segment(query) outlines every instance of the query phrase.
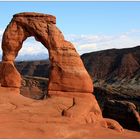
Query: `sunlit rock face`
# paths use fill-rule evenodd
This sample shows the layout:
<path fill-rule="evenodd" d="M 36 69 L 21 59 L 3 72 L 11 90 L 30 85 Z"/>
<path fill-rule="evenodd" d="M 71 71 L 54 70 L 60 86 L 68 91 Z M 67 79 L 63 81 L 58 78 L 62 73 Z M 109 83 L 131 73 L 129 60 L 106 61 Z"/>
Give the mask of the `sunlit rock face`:
<path fill-rule="evenodd" d="M 21 85 L 21 79 L 20 75 L 15 68 L 13 62 L 18 54 L 19 51 L 22 47 L 23 42 L 30 36 L 34 36 L 36 40 L 40 42 L 48 49 L 50 62 L 51 62 L 51 70 L 49 78 L 50 79 L 48 89 L 48 93 L 53 94 L 54 94 L 58 91 L 71 92 L 73 92 L 92 93 L 93 89 L 93 85 L 91 80 L 86 70 L 85 69 L 81 60 L 73 45 L 69 42 L 65 40 L 63 35 L 61 31 L 56 27 L 56 19 L 54 16 L 45 14 L 35 13 L 21 13 L 13 16 L 13 18 L 7 27 L 4 33 L 2 43 L 3 55 L 2 59 L 3 61 L 1 75 L 2 73 L 1 80 L 1 85 L 7 87 L 20 87 Z"/>

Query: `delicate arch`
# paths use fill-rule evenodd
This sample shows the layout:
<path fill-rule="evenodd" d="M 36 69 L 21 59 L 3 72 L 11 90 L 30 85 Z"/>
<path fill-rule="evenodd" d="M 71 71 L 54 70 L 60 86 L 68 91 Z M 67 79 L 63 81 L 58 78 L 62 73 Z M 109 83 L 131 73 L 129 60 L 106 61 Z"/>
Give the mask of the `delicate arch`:
<path fill-rule="evenodd" d="M 22 46 L 23 42 L 27 37 L 34 36 L 36 40 L 40 42 L 48 49 L 50 62 L 51 62 L 51 71 L 49 79 L 48 92 L 50 94 L 56 94 L 62 92 L 73 92 L 92 93 L 93 89 L 92 81 L 91 80 L 87 72 L 84 67 L 84 66 L 80 57 L 71 43 L 65 40 L 62 33 L 61 32 L 56 26 L 56 19 L 54 16 L 50 15 L 43 14 L 37 13 L 21 13 L 13 16 L 13 18 L 10 23 L 7 27 L 4 33 L 2 43 L 2 48 L 3 52 L 1 74 L 1 84 L 2 86 L 11 87 L 15 87 L 19 88 L 21 85 L 21 78 L 13 63 L 18 53 Z"/>

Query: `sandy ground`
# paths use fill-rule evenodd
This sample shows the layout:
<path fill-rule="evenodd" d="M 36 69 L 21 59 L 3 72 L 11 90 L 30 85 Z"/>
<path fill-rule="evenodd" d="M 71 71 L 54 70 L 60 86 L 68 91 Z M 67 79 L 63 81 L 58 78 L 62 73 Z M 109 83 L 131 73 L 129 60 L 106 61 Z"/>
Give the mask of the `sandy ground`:
<path fill-rule="evenodd" d="M 45 100 L 35 100 L 27 98 L 19 94 L 19 89 L 5 88 L 0 87 L 0 138 L 140 138 L 140 132 L 125 130 L 122 132 L 118 132 L 118 131 L 96 125 L 90 124 L 83 124 L 77 123 L 72 120 L 72 118 L 66 117 L 65 117 L 61 115 L 62 109 L 70 107 L 72 104 L 72 100 L 71 98 L 63 97 L 55 97 L 55 96 Z"/>

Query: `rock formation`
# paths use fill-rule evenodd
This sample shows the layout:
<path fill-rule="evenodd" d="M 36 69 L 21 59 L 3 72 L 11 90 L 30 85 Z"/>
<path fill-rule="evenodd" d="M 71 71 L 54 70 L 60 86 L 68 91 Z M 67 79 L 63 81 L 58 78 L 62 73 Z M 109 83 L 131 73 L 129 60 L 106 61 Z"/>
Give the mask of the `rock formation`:
<path fill-rule="evenodd" d="M 111 118 L 117 120 L 124 128 L 131 129 L 136 131 L 140 131 L 140 118 L 139 114 L 136 109 L 136 107 L 133 103 L 126 101 L 109 100 L 107 100 L 104 106 L 103 114 L 105 118 L 106 117 Z"/>
<path fill-rule="evenodd" d="M 21 82 L 18 82 L 22 79 L 18 73 L 13 65 L 13 62 L 19 51 L 22 47 L 23 42 L 30 36 L 34 36 L 36 40 L 41 42 L 48 50 L 49 54 L 49 58 L 51 62 L 51 68 L 50 79 L 48 89 L 48 93 L 51 94 L 58 92 L 56 91 L 73 92 L 92 93 L 93 88 L 91 79 L 90 78 L 87 72 L 84 67 L 79 55 L 77 53 L 75 49 L 71 43 L 65 40 L 61 32 L 56 26 L 56 20 L 55 16 L 36 13 L 21 13 L 13 16 L 13 18 L 10 23 L 7 27 L 4 33 L 2 43 L 3 54 L 2 61 L 3 59 L 2 66 L 2 71 L 1 84 L 2 86 L 11 87 L 18 87 L 18 89 L 21 85 Z M 11 72 L 7 71 L 5 71 L 10 68 Z M 10 75 L 8 74 L 12 75 L 14 76 L 8 76 Z M 82 79 L 86 79 L 86 81 L 84 80 Z"/>
<path fill-rule="evenodd" d="M 71 43 L 65 40 L 60 30 L 56 26 L 56 19 L 54 16 L 50 15 L 35 13 L 21 13 L 13 16 L 13 18 L 10 23 L 7 27 L 4 33 L 2 43 L 2 47 L 3 53 L 1 69 L 1 86 L 5 87 L 20 88 L 21 84 L 21 77 L 14 65 L 14 61 L 19 51 L 22 47 L 23 42 L 30 36 L 34 36 L 36 40 L 41 42 L 48 50 L 49 54 L 49 58 L 51 63 L 51 70 L 49 78 L 48 88 L 47 91 L 51 98 L 43 102 L 39 102 L 42 106 L 44 108 L 42 104 L 44 103 L 48 103 L 52 102 L 52 106 L 46 106 L 45 110 L 49 116 L 45 117 L 52 118 L 48 121 L 52 122 L 55 118 L 55 122 L 69 123 L 90 124 L 98 125 L 107 128 L 115 129 L 119 131 L 123 130 L 121 126 L 115 121 L 103 118 L 101 111 L 97 102 L 94 96 L 92 95 L 93 91 L 93 86 L 92 81 L 86 70 L 80 57 Z M 61 101 L 56 101 L 60 97 Z M 17 113 L 20 110 L 16 109 Z M 69 100 L 69 102 L 65 101 Z M 24 110 L 22 113 L 24 114 Z M 55 117 L 59 117 L 56 119 Z M 25 111 L 26 113 L 26 106 Z"/>

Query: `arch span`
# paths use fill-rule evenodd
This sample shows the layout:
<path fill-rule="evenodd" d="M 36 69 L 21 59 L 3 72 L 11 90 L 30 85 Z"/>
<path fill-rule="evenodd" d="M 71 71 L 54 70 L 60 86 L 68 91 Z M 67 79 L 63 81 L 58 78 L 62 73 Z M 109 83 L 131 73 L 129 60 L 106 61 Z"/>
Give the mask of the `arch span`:
<path fill-rule="evenodd" d="M 35 13 L 21 13 L 14 15 L 11 21 L 7 27 L 4 33 L 2 43 L 2 47 L 3 53 L 1 71 L 1 86 L 8 87 L 13 87 L 20 88 L 21 84 L 21 77 L 14 65 L 14 61 L 19 51 L 22 47 L 23 42 L 30 36 L 34 36 L 36 40 L 40 42 L 48 49 L 50 62 L 51 62 L 51 71 L 49 79 L 48 92 L 48 94 L 56 94 L 62 92 L 73 92 L 92 93 L 93 91 L 93 86 L 92 81 L 90 77 L 84 67 L 83 63 L 75 49 L 73 45 L 69 42 L 65 40 L 63 35 L 61 31 L 56 27 L 56 19 L 54 16 L 45 14 Z"/>

